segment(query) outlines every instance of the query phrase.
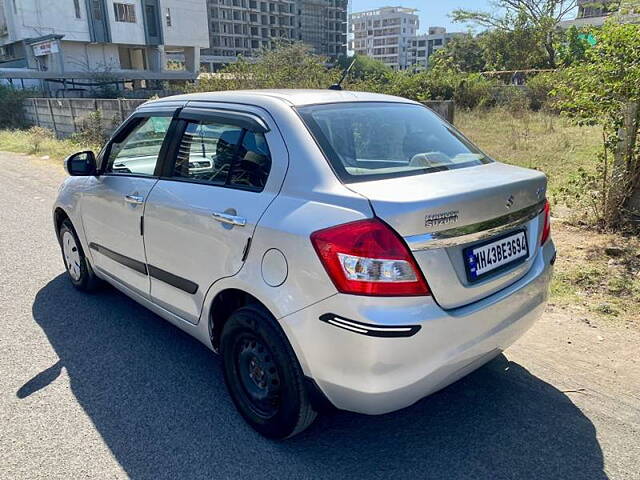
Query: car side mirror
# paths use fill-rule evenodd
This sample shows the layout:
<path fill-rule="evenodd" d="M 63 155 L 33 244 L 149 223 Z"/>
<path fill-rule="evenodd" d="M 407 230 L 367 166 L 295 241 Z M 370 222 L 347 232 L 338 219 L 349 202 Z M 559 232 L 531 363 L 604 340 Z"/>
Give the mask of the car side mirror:
<path fill-rule="evenodd" d="M 83 151 L 71 155 L 64 160 L 64 167 L 68 174 L 72 176 L 91 176 L 96 174 L 97 170 L 95 154 L 91 151 Z"/>

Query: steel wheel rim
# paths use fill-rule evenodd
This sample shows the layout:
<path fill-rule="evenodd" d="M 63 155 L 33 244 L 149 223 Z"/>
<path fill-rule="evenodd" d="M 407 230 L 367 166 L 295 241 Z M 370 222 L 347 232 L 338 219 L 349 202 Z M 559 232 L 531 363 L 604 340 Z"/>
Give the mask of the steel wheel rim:
<path fill-rule="evenodd" d="M 264 418 L 270 418 L 276 415 L 280 407 L 280 398 L 281 382 L 272 354 L 262 341 L 252 334 L 242 336 L 236 344 L 235 351 L 235 362 L 241 390 L 254 412 Z"/>
<path fill-rule="evenodd" d="M 67 269 L 68 272 L 72 279 L 77 281 L 81 278 L 80 255 L 74 236 L 69 232 L 65 231 L 62 238 L 63 252 Z"/>

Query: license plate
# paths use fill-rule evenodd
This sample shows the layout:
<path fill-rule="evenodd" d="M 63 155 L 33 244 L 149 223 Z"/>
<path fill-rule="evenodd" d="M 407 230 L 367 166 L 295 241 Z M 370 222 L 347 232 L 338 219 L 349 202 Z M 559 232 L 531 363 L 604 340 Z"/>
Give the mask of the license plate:
<path fill-rule="evenodd" d="M 479 280 L 490 273 L 500 269 L 504 269 L 515 264 L 524 261 L 529 255 L 526 232 L 523 230 L 508 234 L 499 238 L 490 240 L 486 243 L 466 248 L 463 252 L 468 280 L 472 282 Z"/>

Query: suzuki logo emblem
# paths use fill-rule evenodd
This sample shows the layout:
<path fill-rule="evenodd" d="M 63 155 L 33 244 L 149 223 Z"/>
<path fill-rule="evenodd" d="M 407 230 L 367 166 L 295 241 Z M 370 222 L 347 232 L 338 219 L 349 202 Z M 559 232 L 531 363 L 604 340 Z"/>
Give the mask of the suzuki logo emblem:
<path fill-rule="evenodd" d="M 512 195 L 510 195 L 507 199 L 506 203 L 505 205 L 507 209 L 509 209 L 513 206 L 515 201 L 515 197 Z"/>

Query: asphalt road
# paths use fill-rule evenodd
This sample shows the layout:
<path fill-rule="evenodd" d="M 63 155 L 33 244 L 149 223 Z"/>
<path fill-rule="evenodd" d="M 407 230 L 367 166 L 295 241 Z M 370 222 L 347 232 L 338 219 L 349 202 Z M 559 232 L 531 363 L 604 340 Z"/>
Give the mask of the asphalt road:
<path fill-rule="evenodd" d="M 234 409 L 223 385 L 219 360 L 202 345 L 111 288 L 90 296 L 75 291 L 63 274 L 63 265 L 51 224 L 51 206 L 64 172 L 49 162 L 0 153 L 0 479 L 59 478 L 331 478 L 640 479 L 640 377 L 637 366 L 640 336 L 636 330 L 588 325 L 553 310 L 507 353 L 450 387 L 402 411 L 374 418 L 341 412 L 323 416 L 305 433 L 281 444 L 263 439 L 246 426 Z"/>

